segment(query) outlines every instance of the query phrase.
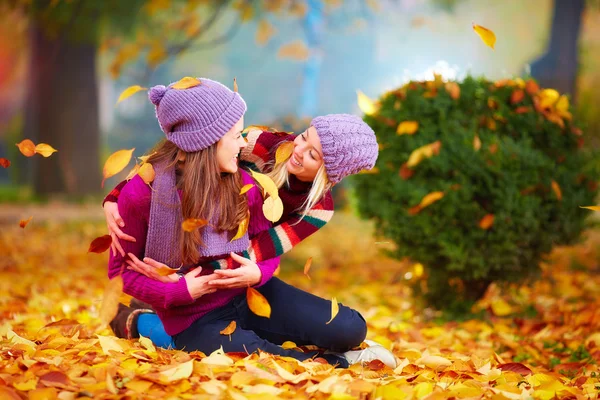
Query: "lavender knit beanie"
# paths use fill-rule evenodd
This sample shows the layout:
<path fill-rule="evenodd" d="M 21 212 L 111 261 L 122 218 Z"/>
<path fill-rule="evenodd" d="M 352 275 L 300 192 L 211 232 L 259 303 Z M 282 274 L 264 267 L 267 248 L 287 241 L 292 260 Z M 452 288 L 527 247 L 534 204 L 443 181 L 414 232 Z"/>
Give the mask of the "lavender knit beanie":
<path fill-rule="evenodd" d="M 185 89 L 174 89 L 172 84 L 167 87 L 160 85 L 155 86 L 150 89 L 148 95 L 150 100 L 156 107 L 156 116 L 160 126 L 169 141 L 173 143 L 186 152 L 195 152 L 209 147 L 221 139 L 246 112 L 246 104 L 240 95 L 218 82 L 204 78 L 197 78 L 201 81 L 200 85 Z"/>
<path fill-rule="evenodd" d="M 331 114 L 314 118 L 311 122 L 311 126 L 315 127 L 321 143 L 325 167 L 330 182 L 337 183 L 345 177 L 366 169 L 370 169 L 374 166 L 378 156 L 378 146 L 374 132 L 363 120 L 356 116 L 348 114 Z"/>

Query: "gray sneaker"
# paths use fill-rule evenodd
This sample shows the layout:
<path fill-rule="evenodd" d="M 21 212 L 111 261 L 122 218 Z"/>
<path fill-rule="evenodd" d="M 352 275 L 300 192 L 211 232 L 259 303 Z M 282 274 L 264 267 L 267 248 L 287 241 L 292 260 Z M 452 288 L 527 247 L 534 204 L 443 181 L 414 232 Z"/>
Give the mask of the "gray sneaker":
<path fill-rule="evenodd" d="M 396 360 L 393 354 L 379 343 L 369 340 L 364 341 L 370 346 L 366 349 L 360 350 L 349 351 L 342 353 L 334 353 L 346 359 L 350 365 L 378 360 L 382 362 L 387 366 L 393 369 L 397 366 Z"/>

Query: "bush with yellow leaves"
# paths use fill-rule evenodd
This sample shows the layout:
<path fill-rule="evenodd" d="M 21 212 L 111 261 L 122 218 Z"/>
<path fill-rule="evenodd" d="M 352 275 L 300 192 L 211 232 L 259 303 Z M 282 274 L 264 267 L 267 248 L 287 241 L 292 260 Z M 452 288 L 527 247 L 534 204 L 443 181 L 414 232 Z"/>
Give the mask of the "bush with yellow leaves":
<path fill-rule="evenodd" d="M 578 207 L 593 203 L 597 190 L 591 155 L 584 147 L 582 131 L 573 123 L 568 98 L 552 89 L 541 90 L 534 80 L 504 80 L 495 82 L 468 77 L 462 82 L 445 82 L 437 75 L 433 81 L 418 82 L 413 81 L 371 103 L 362 95 L 359 99 L 367 122 L 376 132 L 381 149 L 374 174 L 359 174 L 354 180 L 361 215 L 375 220 L 378 231 L 399 245 L 393 256 L 400 258 L 407 256 L 426 267 L 425 283 L 417 286 L 431 305 L 441 308 L 456 308 L 482 296 L 491 282 L 515 281 L 534 276 L 539 270 L 539 262 L 556 245 L 572 244 L 585 228 L 585 219 L 589 212 Z"/>

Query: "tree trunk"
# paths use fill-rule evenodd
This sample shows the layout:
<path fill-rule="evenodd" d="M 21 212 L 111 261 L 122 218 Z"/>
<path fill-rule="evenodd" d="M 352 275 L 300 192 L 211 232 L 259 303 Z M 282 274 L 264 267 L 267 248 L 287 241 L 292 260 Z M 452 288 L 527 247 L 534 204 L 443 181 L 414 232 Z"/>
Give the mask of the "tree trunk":
<path fill-rule="evenodd" d="M 583 11 L 585 6 L 585 0 L 555 0 L 550 39 L 548 50 L 544 55 L 531 64 L 531 75 L 540 82 L 542 87 L 553 88 L 562 93 L 569 93 L 574 100 L 576 93 L 576 78 L 578 67 L 578 41 Z"/>
<path fill-rule="evenodd" d="M 100 192 L 99 131 L 99 116 L 96 79 L 96 45 L 92 43 L 78 43 L 60 36 L 53 38 L 48 37 L 40 26 L 33 19 L 31 33 L 31 51 L 28 94 L 25 113 L 25 137 L 33 139 L 35 143 L 47 143 L 59 151 L 47 159 L 37 155 L 33 159 L 34 164 L 33 177 L 35 192 L 42 195 L 65 193 L 71 195 L 91 194 Z"/>

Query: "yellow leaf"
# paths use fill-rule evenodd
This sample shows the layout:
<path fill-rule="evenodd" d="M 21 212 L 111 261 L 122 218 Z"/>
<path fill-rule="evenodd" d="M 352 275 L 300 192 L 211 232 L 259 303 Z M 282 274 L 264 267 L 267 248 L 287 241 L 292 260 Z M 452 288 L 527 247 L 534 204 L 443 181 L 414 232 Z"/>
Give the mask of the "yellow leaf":
<path fill-rule="evenodd" d="M 41 155 L 46 158 L 51 156 L 54 152 L 57 152 L 57 150 L 53 148 L 53 147 L 49 145 L 44 143 L 41 143 L 35 146 L 35 152 Z"/>
<path fill-rule="evenodd" d="M 240 191 L 240 195 L 242 195 L 248 192 L 251 188 L 255 186 L 254 184 L 247 184 L 243 186 Z"/>
<path fill-rule="evenodd" d="M 259 316 L 270 318 L 271 312 L 271 306 L 263 295 L 254 288 L 248 287 L 247 290 L 247 302 L 250 309 L 253 313 Z"/>
<path fill-rule="evenodd" d="M 168 54 L 166 49 L 164 45 L 160 42 L 155 42 L 150 49 L 147 56 L 147 61 L 149 65 L 153 68 L 155 67 L 167 58 Z"/>
<path fill-rule="evenodd" d="M 569 101 L 567 96 L 563 95 L 559 97 L 559 98 L 555 105 L 555 109 L 561 113 L 567 113 L 569 108 Z"/>
<path fill-rule="evenodd" d="M 420 382 L 415 386 L 414 390 L 414 394 L 417 399 L 421 399 L 426 396 L 433 392 L 433 383 L 431 382 Z"/>
<path fill-rule="evenodd" d="M 358 175 L 359 174 L 364 175 L 375 174 L 379 174 L 380 172 L 379 168 L 375 166 L 375 167 L 372 168 L 368 170 L 366 169 L 359 171 Z"/>
<path fill-rule="evenodd" d="M 257 28 L 256 37 L 256 43 L 261 46 L 263 46 L 267 44 L 271 38 L 276 32 L 276 30 L 268 20 L 262 19 L 258 24 Z"/>
<path fill-rule="evenodd" d="M 223 366 L 229 366 L 234 364 L 234 361 L 230 357 L 226 356 L 224 352 L 222 346 L 216 350 L 207 357 L 204 358 L 200 361 L 205 364 Z"/>
<path fill-rule="evenodd" d="M 134 85 L 125 89 L 120 95 L 118 99 L 117 104 L 133 95 L 134 94 L 140 91 L 147 90 L 147 88 L 142 87 L 138 85 Z"/>
<path fill-rule="evenodd" d="M 558 100 L 560 96 L 558 92 L 554 89 L 543 89 L 539 94 L 540 101 L 539 106 L 544 109 L 552 107 Z"/>
<path fill-rule="evenodd" d="M 371 115 L 375 114 L 378 110 L 378 108 L 374 101 L 369 98 L 366 94 L 359 90 L 357 90 L 357 99 L 358 105 L 360 109 L 363 113 L 367 115 Z"/>
<path fill-rule="evenodd" d="M 288 141 L 281 143 L 277 148 L 275 156 L 275 165 L 277 165 L 288 160 L 291 156 L 293 152 L 294 148 L 294 143 L 289 141 Z"/>
<path fill-rule="evenodd" d="M 158 268 L 157 268 L 156 272 L 157 270 L 158 275 L 163 276 L 167 276 L 177 272 L 180 269 L 174 269 L 170 268 L 167 266 L 162 266 Z"/>
<path fill-rule="evenodd" d="M 277 222 L 281 217 L 283 213 L 283 205 L 282 200 L 278 197 L 273 197 L 269 196 L 263 203 L 263 212 L 266 219 L 272 222 Z"/>
<path fill-rule="evenodd" d="M 429 355 L 422 357 L 415 362 L 415 364 L 422 364 L 430 368 L 435 369 L 446 367 L 451 365 L 451 361 L 441 356 Z"/>
<path fill-rule="evenodd" d="M 236 330 L 237 326 L 236 321 L 234 320 L 232 321 L 231 321 L 227 327 L 220 331 L 220 334 L 223 335 L 231 335 Z"/>
<path fill-rule="evenodd" d="M 123 281 L 121 276 L 119 275 L 110 280 L 105 289 L 103 299 L 99 313 L 99 317 L 104 326 L 107 326 L 113 319 L 117 315 L 119 300 L 123 290 Z"/>
<path fill-rule="evenodd" d="M 246 218 L 246 219 L 242 221 L 238 227 L 238 228 L 236 235 L 230 240 L 232 241 L 236 240 L 244 236 L 248 230 L 249 220 L 250 214 L 249 216 L 249 212 Z"/>
<path fill-rule="evenodd" d="M 415 277 L 419 278 L 423 275 L 424 271 L 424 267 L 423 264 L 419 263 L 417 263 L 413 265 L 414 275 Z"/>
<path fill-rule="evenodd" d="M 495 45 L 496 39 L 494 32 L 482 26 L 473 23 L 472 26 L 474 31 L 479 35 L 481 39 L 485 44 L 493 49 Z"/>
<path fill-rule="evenodd" d="M 58 398 L 57 393 L 55 388 L 51 387 L 46 387 L 48 388 L 42 388 L 33 390 L 28 393 L 28 399 L 31 400 L 54 400 Z"/>
<path fill-rule="evenodd" d="M 37 387 L 38 379 L 37 377 L 34 378 L 24 382 L 14 382 L 13 385 L 14 388 L 20 391 L 30 391 L 36 388 Z"/>
<path fill-rule="evenodd" d="M 492 301 L 491 306 L 492 312 L 497 316 L 501 316 L 499 317 L 510 315 L 513 311 L 511 307 L 507 302 L 502 299 L 499 299 Z"/>
<path fill-rule="evenodd" d="M 30 216 L 28 219 L 24 220 L 20 220 L 19 225 L 21 228 L 25 228 L 30 221 L 32 220 L 33 216 Z"/>
<path fill-rule="evenodd" d="M 475 135 L 473 143 L 473 147 L 475 151 L 479 151 L 482 145 L 482 143 L 478 135 Z"/>
<path fill-rule="evenodd" d="M 124 350 L 120 344 L 118 343 L 118 339 L 116 337 L 112 336 L 105 336 L 97 335 L 98 338 L 102 349 L 105 355 L 110 355 L 109 351 L 111 350 L 116 351 L 122 353 L 124 352 Z"/>
<path fill-rule="evenodd" d="M 335 317 L 336 317 L 339 312 L 339 306 L 336 298 L 334 296 L 331 301 L 331 319 L 327 322 L 325 323 L 327 324 L 331 323 Z"/>
<path fill-rule="evenodd" d="M 37 347 L 36 343 L 20 336 L 13 331 L 9 329 L 6 336 L 9 341 L 13 344 L 21 344 L 30 347 L 35 350 Z"/>
<path fill-rule="evenodd" d="M 559 185 L 556 181 L 552 180 L 551 183 L 552 188 L 556 196 L 559 201 L 562 201 L 562 194 L 561 189 Z"/>
<path fill-rule="evenodd" d="M 137 393 L 140 394 L 146 393 L 153 384 L 153 382 L 142 380 L 135 379 L 124 384 L 125 387 L 132 390 Z"/>
<path fill-rule="evenodd" d="M 446 90 L 449 94 L 452 99 L 457 100 L 460 98 L 460 87 L 457 82 L 448 82 L 444 85 Z"/>
<path fill-rule="evenodd" d="M 595 211 L 600 211 L 600 206 L 580 206 L 580 208 L 587 209 Z"/>
<path fill-rule="evenodd" d="M 156 351 L 156 349 L 152 341 L 148 338 L 140 335 L 139 342 L 142 346 L 143 347 L 149 351 L 153 352 L 154 354 Z"/>
<path fill-rule="evenodd" d="M 278 57 L 282 58 L 286 58 L 297 61 L 306 61 L 309 56 L 309 50 L 303 41 L 298 40 L 287 44 L 280 47 L 278 53 Z"/>
<path fill-rule="evenodd" d="M 493 225 L 495 218 L 494 214 L 486 214 L 479 222 L 479 226 L 480 228 L 485 230 L 489 229 Z"/>
<path fill-rule="evenodd" d="M 197 78 L 193 77 L 185 77 L 180 80 L 172 85 L 171 88 L 178 90 L 182 90 L 194 87 L 201 85 L 201 81 Z"/>
<path fill-rule="evenodd" d="M 411 168 L 416 166 L 422 161 L 427 158 L 431 157 L 438 154 L 441 148 L 441 141 L 437 141 L 430 144 L 422 146 L 423 147 L 418 148 L 411 153 L 407 162 L 406 165 L 407 168 Z"/>
<path fill-rule="evenodd" d="M 27 139 L 26 139 L 15 145 L 19 148 L 19 150 L 24 156 L 28 157 L 32 157 L 35 153 L 35 145 L 31 140 Z"/>
<path fill-rule="evenodd" d="M 138 174 L 143 180 L 146 184 L 149 184 L 154 181 L 155 177 L 155 170 L 154 170 L 152 165 L 148 163 L 143 163 L 139 169 Z"/>
<path fill-rule="evenodd" d="M 199 228 L 207 225 L 209 221 L 202 219 L 193 218 L 189 218 L 182 222 L 182 229 L 187 232 L 191 232 Z"/>
<path fill-rule="evenodd" d="M 140 169 L 140 165 L 136 164 L 135 165 L 132 169 L 128 174 L 125 180 L 129 181 L 131 179 L 138 173 Z"/>
<path fill-rule="evenodd" d="M 292 349 L 298 347 L 295 342 L 290 341 L 286 341 L 280 346 L 284 349 Z"/>
<path fill-rule="evenodd" d="M 309 280 L 311 279 L 309 275 L 310 274 L 308 274 L 312 264 L 312 257 L 309 257 L 306 262 L 304 268 L 304 274 Z"/>
<path fill-rule="evenodd" d="M 102 188 L 105 180 L 117 174 L 123 170 L 129 163 L 131 159 L 133 152 L 136 148 L 133 148 L 129 150 L 120 150 L 112 154 L 107 160 L 104 165 L 103 171 L 103 175 Z"/>
<path fill-rule="evenodd" d="M 398 125 L 397 130 L 397 134 L 400 135 L 407 134 L 411 135 L 415 133 L 418 129 L 420 124 L 416 121 L 403 121 Z"/>
<path fill-rule="evenodd" d="M 174 367 L 160 372 L 160 376 L 170 383 L 178 380 L 185 379 L 189 378 L 193 371 L 193 366 L 194 360 L 192 359 L 188 361 L 178 365 Z"/>
<path fill-rule="evenodd" d="M 428 195 L 424 196 L 419 205 L 420 205 L 422 209 L 441 199 L 444 197 L 444 192 L 438 191 L 427 194 Z"/>
<path fill-rule="evenodd" d="M 272 179 L 266 175 L 250 170 L 253 177 L 257 182 L 269 196 L 274 197 L 279 197 L 278 193 L 278 189 Z"/>
<path fill-rule="evenodd" d="M 233 88 L 235 93 L 238 93 L 238 88 L 237 79 L 238 78 L 234 77 L 234 81 Z"/>

